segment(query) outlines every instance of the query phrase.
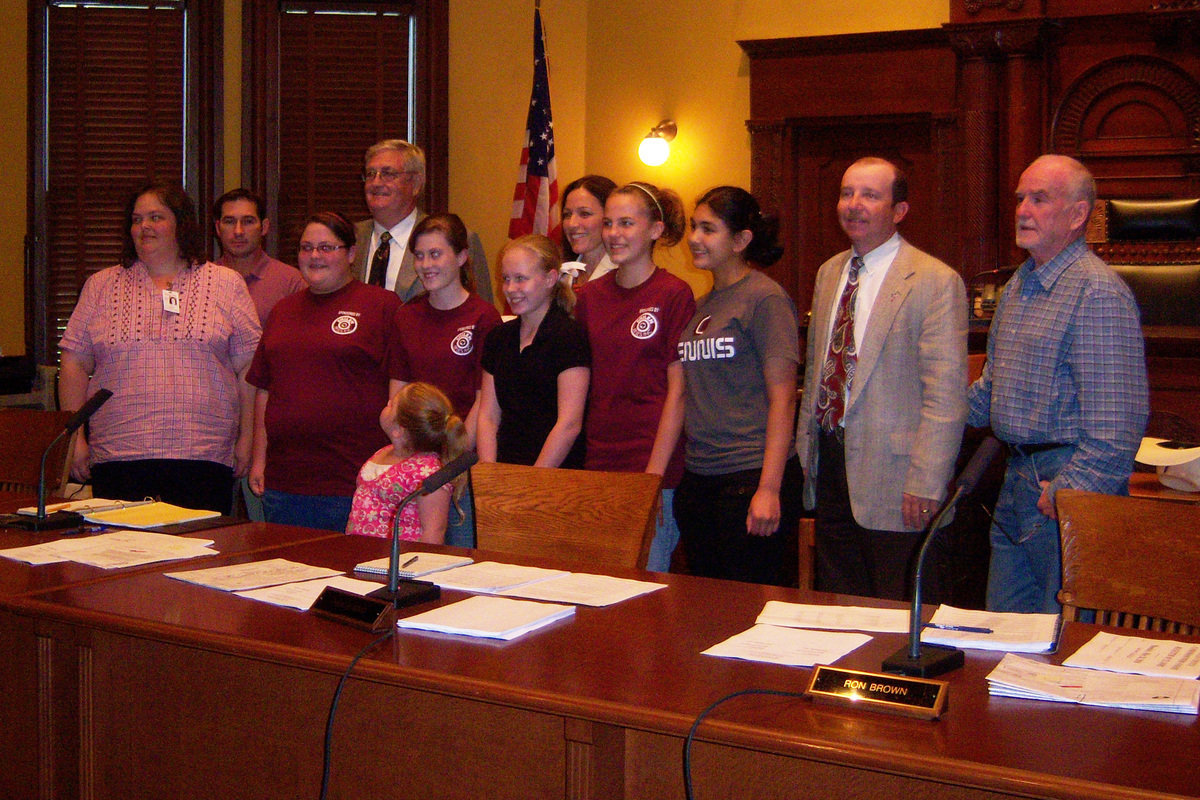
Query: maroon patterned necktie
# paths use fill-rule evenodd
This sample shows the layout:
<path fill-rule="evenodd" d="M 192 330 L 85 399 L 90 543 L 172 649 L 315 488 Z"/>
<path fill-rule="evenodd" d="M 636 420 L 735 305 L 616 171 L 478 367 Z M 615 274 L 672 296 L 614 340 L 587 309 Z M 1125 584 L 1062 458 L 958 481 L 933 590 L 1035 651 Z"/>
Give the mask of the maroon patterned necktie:
<path fill-rule="evenodd" d="M 838 427 L 844 415 L 846 400 L 855 371 L 857 353 L 854 338 L 854 310 L 858 284 L 859 272 L 864 263 L 862 256 L 854 256 L 851 261 L 848 277 L 838 305 L 834 324 L 830 337 L 827 357 L 823 365 L 816 404 L 817 414 L 822 430 L 832 432 Z"/>

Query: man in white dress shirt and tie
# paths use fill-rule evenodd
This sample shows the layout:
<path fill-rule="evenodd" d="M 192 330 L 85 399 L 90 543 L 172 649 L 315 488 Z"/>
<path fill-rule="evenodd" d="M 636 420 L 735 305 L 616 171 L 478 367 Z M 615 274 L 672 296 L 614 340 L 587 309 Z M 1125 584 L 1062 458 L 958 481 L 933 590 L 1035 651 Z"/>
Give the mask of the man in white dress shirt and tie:
<path fill-rule="evenodd" d="M 363 281 L 393 290 L 405 303 L 424 291 L 414 268 L 412 254 L 408 250 L 409 237 L 416 223 L 427 215 L 416 206 L 425 182 L 425 157 L 420 147 L 400 139 L 385 139 L 371 146 L 365 153 L 363 176 L 365 200 L 372 217 L 356 224 L 357 248 L 355 262 L 356 273 Z M 489 302 L 494 301 L 486 254 L 477 235 L 472 232 L 469 239 L 471 263 L 476 285 L 474 291 Z"/>
<path fill-rule="evenodd" d="M 804 389 L 796 444 L 805 474 L 805 506 L 816 509 L 816 589 L 824 591 L 900 599 L 908 593 L 909 571 L 921 534 L 944 498 L 959 449 L 966 415 L 967 354 L 966 349 L 967 310 L 963 280 L 951 267 L 912 246 L 897 233 L 897 225 L 909 211 L 906 176 L 894 164 L 879 158 L 863 158 L 851 165 L 843 175 L 838 205 L 839 221 L 853 248 L 829 259 L 817 272 L 808 337 Z"/>

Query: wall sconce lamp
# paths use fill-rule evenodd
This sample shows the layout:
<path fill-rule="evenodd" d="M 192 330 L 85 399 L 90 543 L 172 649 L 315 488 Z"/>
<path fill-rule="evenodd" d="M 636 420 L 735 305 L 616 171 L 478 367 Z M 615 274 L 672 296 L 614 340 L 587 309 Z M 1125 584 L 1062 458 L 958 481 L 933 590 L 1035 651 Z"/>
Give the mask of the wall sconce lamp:
<path fill-rule="evenodd" d="M 677 126 L 674 120 L 663 120 L 657 125 L 653 127 L 639 145 L 638 152 L 640 160 L 648 166 L 658 166 L 666 162 L 670 152 L 669 142 L 674 139 L 677 133 Z"/>

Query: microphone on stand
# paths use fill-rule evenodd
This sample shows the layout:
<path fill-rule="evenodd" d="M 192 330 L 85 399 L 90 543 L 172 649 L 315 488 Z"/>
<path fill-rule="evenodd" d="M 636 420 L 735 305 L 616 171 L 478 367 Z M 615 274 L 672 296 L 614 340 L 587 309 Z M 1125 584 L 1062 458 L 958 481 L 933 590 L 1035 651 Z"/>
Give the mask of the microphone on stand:
<path fill-rule="evenodd" d="M 926 555 L 930 545 L 938 533 L 943 520 L 962 498 L 973 492 L 982 475 L 1000 450 L 1001 442 L 990 434 L 979 446 L 956 481 L 953 492 L 930 522 L 917 557 L 910 614 L 910 643 L 883 662 L 882 671 L 920 677 L 933 677 L 962 666 L 964 662 L 964 653 L 956 648 L 943 645 L 921 643 L 921 592 L 922 576 Z"/>
<path fill-rule="evenodd" d="M 51 451 L 62 438 L 72 434 L 86 422 L 114 394 L 109 390 L 101 388 L 85 402 L 85 403 L 66 423 L 63 431 L 58 434 L 44 450 L 41 458 L 39 476 L 37 514 L 33 517 L 21 517 L 17 515 L 6 523 L 11 527 L 36 531 L 53 530 L 76 527 L 83 521 L 83 515 L 74 512 L 60 511 L 47 515 L 46 510 L 46 487 L 45 483 L 46 461 Z"/>
<path fill-rule="evenodd" d="M 428 495 L 466 471 L 479 460 L 476 451 L 469 450 L 464 452 L 424 480 L 418 488 L 403 498 L 397 507 L 392 529 L 391 549 L 389 562 L 387 587 L 371 592 L 368 596 L 396 602 L 399 584 L 398 574 L 400 513 L 410 502 L 420 496 Z"/>

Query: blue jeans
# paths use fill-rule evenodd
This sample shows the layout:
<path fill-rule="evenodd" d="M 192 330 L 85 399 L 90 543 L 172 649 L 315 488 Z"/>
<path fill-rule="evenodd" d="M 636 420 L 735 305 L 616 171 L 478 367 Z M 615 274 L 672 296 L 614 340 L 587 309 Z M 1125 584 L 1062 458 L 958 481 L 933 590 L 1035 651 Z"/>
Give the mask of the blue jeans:
<path fill-rule="evenodd" d="M 651 544 L 646 569 L 650 571 L 663 572 L 669 572 L 672 555 L 679 541 L 680 533 L 673 513 L 674 489 L 663 489 L 661 493 L 662 508 L 656 523 L 656 532 Z"/>
<path fill-rule="evenodd" d="M 249 486 L 248 477 L 244 477 L 239 480 L 238 489 L 241 493 L 247 512 L 247 516 L 251 521 L 260 522 L 265 521 L 265 516 L 263 499 L 253 493 Z"/>
<path fill-rule="evenodd" d="M 990 533 L 991 551 L 986 606 L 991 611 L 1058 613 L 1062 610 L 1056 594 L 1061 586 L 1061 551 L 1058 523 L 1040 512 L 1035 506 L 1042 492 L 1040 481 L 1051 481 L 1074 453 L 1074 447 L 1064 447 L 1023 457 L 1011 455 L 996 506 Z"/>
<path fill-rule="evenodd" d="M 448 521 L 444 542 L 446 545 L 470 548 L 475 548 L 475 526 L 473 493 L 469 480 L 462 496 L 457 502 L 461 511 L 457 511 L 453 501 L 449 510 Z"/>
<path fill-rule="evenodd" d="M 277 490 L 267 489 L 262 496 L 266 522 L 345 532 L 351 508 L 352 498 L 348 496 L 316 496 L 286 493 Z"/>

